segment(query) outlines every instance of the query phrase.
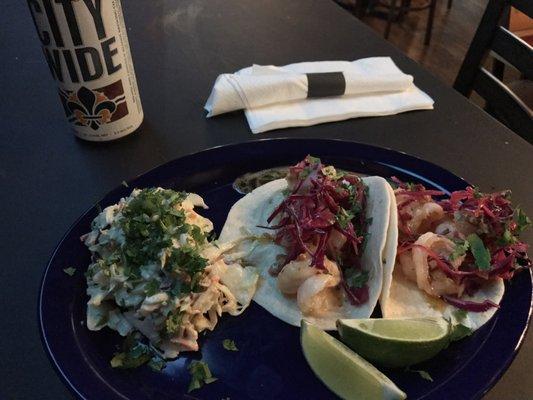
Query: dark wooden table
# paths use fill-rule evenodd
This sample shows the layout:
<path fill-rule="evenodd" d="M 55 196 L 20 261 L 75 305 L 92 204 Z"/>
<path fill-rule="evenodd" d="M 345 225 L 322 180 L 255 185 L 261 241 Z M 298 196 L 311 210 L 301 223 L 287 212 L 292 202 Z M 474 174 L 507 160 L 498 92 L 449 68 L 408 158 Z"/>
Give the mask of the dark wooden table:
<path fill-rule="evenodd" d="M 125 1 L 123 5 L 146 117 L 142 129 L 135 134 L 114 143 L 94 144 L 75 139 L 66 123 L 25 2 L 18 0 L 3 0 L 0 21 L 1 96 L 0 101 L 0 218 L 1 224 L 0 313 L 2 317 L 0 348 L 0 399 L 66 399 L 70 396 L 55 374 L 42 349 L 38 332 L 36 306 L 41 273 L 55 245 L 72 222 L 87 208 L 114 186 L 168 160 L 212 146 L 267 137 L 307 137 L 340 138 L 388 147 L 424 158 L 444 167 L 486 190 L 509 187 L 528 214 L 533 215 L 532 176 L 533 148 L 401 53 L 329 0 L 145 0 Z M 391 56 L 404 71 L 414 75 L 416 84 L 436 100 L 435 111 L 415 112 L 388 117 L 360 119 L 305 128 L 278 131 L 253 137 L 241 113 L 205 120 L 203 105 L 217 74 L 236 70 L 254 63 L 281 65 L 300 61 L 323 60 L 351 60 L 370 56 Z M 519 355 L 503 378 L 488 395 L 486 399 L 532 399 L 533 395 L 530 372 L 533 367 L 533 342 L 530 334 Z"/>

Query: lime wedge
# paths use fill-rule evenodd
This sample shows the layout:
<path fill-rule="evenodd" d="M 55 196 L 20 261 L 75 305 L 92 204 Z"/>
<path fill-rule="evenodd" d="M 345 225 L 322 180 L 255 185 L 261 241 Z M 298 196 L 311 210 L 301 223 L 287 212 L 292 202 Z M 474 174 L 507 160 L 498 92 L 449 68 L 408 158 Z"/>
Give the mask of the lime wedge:
<path fill-rule="evenodd" d="M 342 341 L 367 360 L 386 367 L 406 367 L 432 358 L 449 344 L 450 338 L 450 323 L 442 318 L 403 318 L 401 319 L 343 319 L 337 321 L 337 327 Z"/>
<path fill-rule="evenodd" d="M 405 399 L 406 395 L 388 378 L 368 362 L 359 356 L 343 344 L 325 332 L 302 319 L 301 330 L 301 343 L 304 355 L 311 368 L 318 378 L 331 390 L 340 397 L 346 400 L 359 400 L 363 399 L 372 400 Z"/>

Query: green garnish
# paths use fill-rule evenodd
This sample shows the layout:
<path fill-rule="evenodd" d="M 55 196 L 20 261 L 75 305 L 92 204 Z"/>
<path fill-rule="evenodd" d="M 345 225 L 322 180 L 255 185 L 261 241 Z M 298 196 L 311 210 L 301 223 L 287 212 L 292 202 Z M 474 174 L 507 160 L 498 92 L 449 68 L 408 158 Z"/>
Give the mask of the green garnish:
<path fill-rule="evenodd" d="M 352 212 L 347 210 L 341 207 L 335 217 L 337 222 L 342 229 L 346 229 L 351 221 L 355 216 L 356 215 Z"/>
<path fill-rule="evenodd" d="M 224 339 L 222 343 L 224 348 L 225 349 L 229 351 L 238 351 L 238 349 L 234 341 L 230 339 Z"/>
<path fill-rule="evenodd" d="M 189 246 L 183 246 L 174 250 L 173 248 L 167 264 L 171 270 L 179 275 L 182 274 L 186 274 L 190 276 L 190 280 L 183 282 L 177 282 L 177 285 L 173 287 L 172 293 L 189 293 L 196 290 L 198 282 L 201 277 L 203 271 L 207 265 L 208 260 L 200 256 L 199 252 L 196 248 Z"/>
<path fill-rule="evenodd" d="M 433 378 L 431 376 L 427 371 L 421 370 L 413 370 L 416 372 L 424 379 L 429 381 L 433 382 Z"/>
<path fill-rule="evenodd" d="M 131 335 L 126 338 L 123 344 L 123 351 L 115 354 L 110 363 L 113 368 L 118 368 L 125 369 L 136 368 L 146 363 L 152 359 L 153 355 L 152 349 L 148 346 L 140 342 Z"/>
<path fill-rule="evenodd" d="M 404 370 L 407 372 L 411 372 L 418 373 L 420 377 L 426 380 L 433 382 L 433 378 L 431 376 L 427 371 L 423 370 L 416 370 L 412 369 L 409 367 L 408 367 Z"/>
<path fill-rule="evenodd" d="M 363 271 L 353 268 L 347 268 L 344 272 L 344 278 L 347 284 L 351 288 L 363 288 L 368 281 L 369 277 L 369 271 Z"/>
<path fill-rule="evenodd" d="M 122 212 L 123 217 L 119 223 L 125 235 L 125 243 L 122 247 L 122 259 L 134 275 L 139 267 L 158 260 L 162 249 L 172 246 L 172 238 L 181 233 L 187 233 L 188 226 L 185 222 L 185 216 L 184 211 L 176 208 L 186 197 L 185 193 L 168 190 L 145 189 L 132 199 Z"/>
<path fill-rule="evenodd" d="M 63 272 L 68 275 L 71 276 L 73 276 L 75 274 L 76 270 L 77 269 L 73 267 L 70 267 L 63 269 Z"/>
<path fill-rule="evenodd" d="M 177 311 L 179 312 L 174 312 L 169 315 L 165 321 L 165 332 L 170 335 L 177 332 L 180 328 L 184 313 Z"/>
<path fill-rule="evenodd" d="M 129 186 L 127 182 L 123 180 L 121 183 L 124 187 L 129 188 Z"/>
<path fill-rule="evenodd" d="M 146 296 L 149 297 L 154 295 L 159 292 L 160 284 L 158 280 L 154 279 L 153 279 L 146 285 L 145 290 Z"/>
<path fill-rule="evenodd" d="M 194 390 L 201 388 L 205 384 L 209 384 L 216 381 L 218 379 L 212 376 L 212 374 L 207 364 L 201 361 L 194 360 L 189 364 L 188 368 L 191 378 L 188 389 L 188 393 Z"/>
<path fill-rule="evenodd" d="M 456 259 L 465 255 L 471 244 L 467 241 L 464 241 L 456 243 L 456 246 L 448 258 L 452 261 L 456 260 Z"/>
<path fill-rule="evenodd" d="M 341 171 L 337 171 L 334 166 L 326 166 L 321 169 L 322 174 L 333 180 L 338 180 L 343 177 L 346 173 Z"/>
<path fill-rule="evenodd" d="M 467 239 L 470 247 L 470 251 L 471 251 L 475 259 L 477 267 L 481 270 L 485 271 L 490 269 L 490 262 L 491 258 L 490 253 L 483 243 L 479 236 L 474 233 L 468 236 Z"/>
<path fill-rule="evenodd" d="M 517 223 L 517 232 L 521 232 L 525 230 L 532 225 L 532 221 L 531 220 L 521 209 L 517 207 L 515 210 Z"/>
<path fill-rule="evenodd" d="M 159 372 L 166 366 L 166 363 L 160 356 L 156 355 L 152 357 L 152 358 L 148 363 L 147 365 L 154 371 Z"/>

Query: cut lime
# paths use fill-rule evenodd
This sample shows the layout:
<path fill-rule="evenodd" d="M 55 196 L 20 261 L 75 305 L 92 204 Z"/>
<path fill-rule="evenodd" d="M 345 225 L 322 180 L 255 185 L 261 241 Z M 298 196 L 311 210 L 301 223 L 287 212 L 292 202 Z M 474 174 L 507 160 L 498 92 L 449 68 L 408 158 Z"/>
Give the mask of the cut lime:
<path fill-rule="evenodd" d="M 304 355 L 311 368 L 316 375 L 329 389 L 342 398 L 347 400 L 351 399 L 358 400 L 364 399 L 371 400 L 405 399 L 406 395 L 388 378 L 368 362 L 359 356 L 343 344 L 325 332 L 303 320 L 301 326 L 301 343 Z"/>
<path fill-rule="evenodd" d="M 345 319 L 337 321 L 337 327 L 342 341 L 367 360 L 388 367 L 404 367 L 419 363 L 433 357 L 448 345 L 450 340 L 450 323 L 442 318 L 403 318 L 401 319 Z"/>

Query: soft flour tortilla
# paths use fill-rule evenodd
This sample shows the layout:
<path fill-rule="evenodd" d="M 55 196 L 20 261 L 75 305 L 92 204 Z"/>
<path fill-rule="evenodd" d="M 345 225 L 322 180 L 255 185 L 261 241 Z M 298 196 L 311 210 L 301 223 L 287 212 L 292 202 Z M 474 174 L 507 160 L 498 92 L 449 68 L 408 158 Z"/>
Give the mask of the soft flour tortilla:
<path fill-rule="evenodd" d="M 398 269 L 394 271 L 389 293 L 388 298 L 380 302 L 383 318 L 417 317 L 443 317 L 455 323 L 459 323 L 473 330 L 477 329 L 490 320 L 498 309 L 494 307 L 484 312 L 467 312 L 465 318 L 461 320 L 457 320 L 453 313 L 459 309 L 449 304 L 440 299 L 429 296 L 422 290 L 419 289 L 415 283 L 406 279 Z M 488 299 L 499 305 L 504 293 L 504 284 L 502 278 L 489 283 L 480 289 L 472 296 L 462 296 L 466 300 L 477 302 L 482 302 Z"/>
<path fill-rule="evenodd" d="M 254 300 L 273 315 L 294 326 L 300 326 L 300 320 L 305 317 L 300 311 L 295 297 L 284 296 L 277 287 L 277 279 L 269 274 L 269 268 L 277 263 L 285 253 L 284 248 L 265 238 L 258 238 L 266 233 L 273 234 L 270 230 L 258 227 L 258 225 L 267 225 L 267 219 L 284 198 L 283 192 L 287 187 L 287 180 L 279 179 L 261 186 L 244 197 L 233 206 L 229 213 L 219 239 L 220 243 L 241 241 L 235 256 L 258 268 L 260 276 Z M 352 306 L 344 296 L 342 307 L 319 318 L 305 316 L 306 320 L 323 329 L 334 330 L 336 320 L 340 318 L 367 318 L 372 314 L 381 292 L 383 279 L 383 262 L 392 263 L 395 257 L 397 241 L 391 242 L 386 249 L 386 240 L 391 210 L 392 192 L 386 180 L 380 177 L 363 177 L 363 181 L 369 187 L 365 217 L 373 219 L 368 228 L 369 238 L 361 258 L 363 268 L 369 272 L 369 300 L 361 306 Z"/>
<path fill-rule="evenodd" d="M 468 312 L 465 318 L 458 322 L 453 313 L 459 309 L 446 303 L 440 299 L 429 296 L 413 282 L 406 279 L 399 268 L 394 270 L 396 254 L 396 244 L 394 250 L 394 256 L 384 264 L 384 275 L 380 302 L 383 318 L 422 317 L 443 317 L 453 322 L 461 324 L 475 330 L 479 328 L 493 316 L 498 308 L 492 308 L 485 312 Z M 504 293 L 504 284 L 502 279 L 491 282 L 479 290 L 472 297 L 464 296 L 465 300 L 480 302 L 488 299 L 499 305 Z M 398 243 L 398 235 L 397 206 L 393 190 L 389 187 L 392 197 L 391 221 L 387 235 L 387 247 L 392 248 L 391 242 Z"/>
<path fill-rule="evenodd" d="M 387 302 L 392 282 L 394 266 L 395 266 L 398 241 L 398 216 L 397 205 L 394 191 L 391 186 L 387 184 L 387 189 L 389 193 L 391 201 L 390 204 L 390 210 L 389 223 L 386 236 L 383 260 L 383 281 L 382 288 L 379 300 L 381 309 L 383 308 L 383 304 Z"/>

